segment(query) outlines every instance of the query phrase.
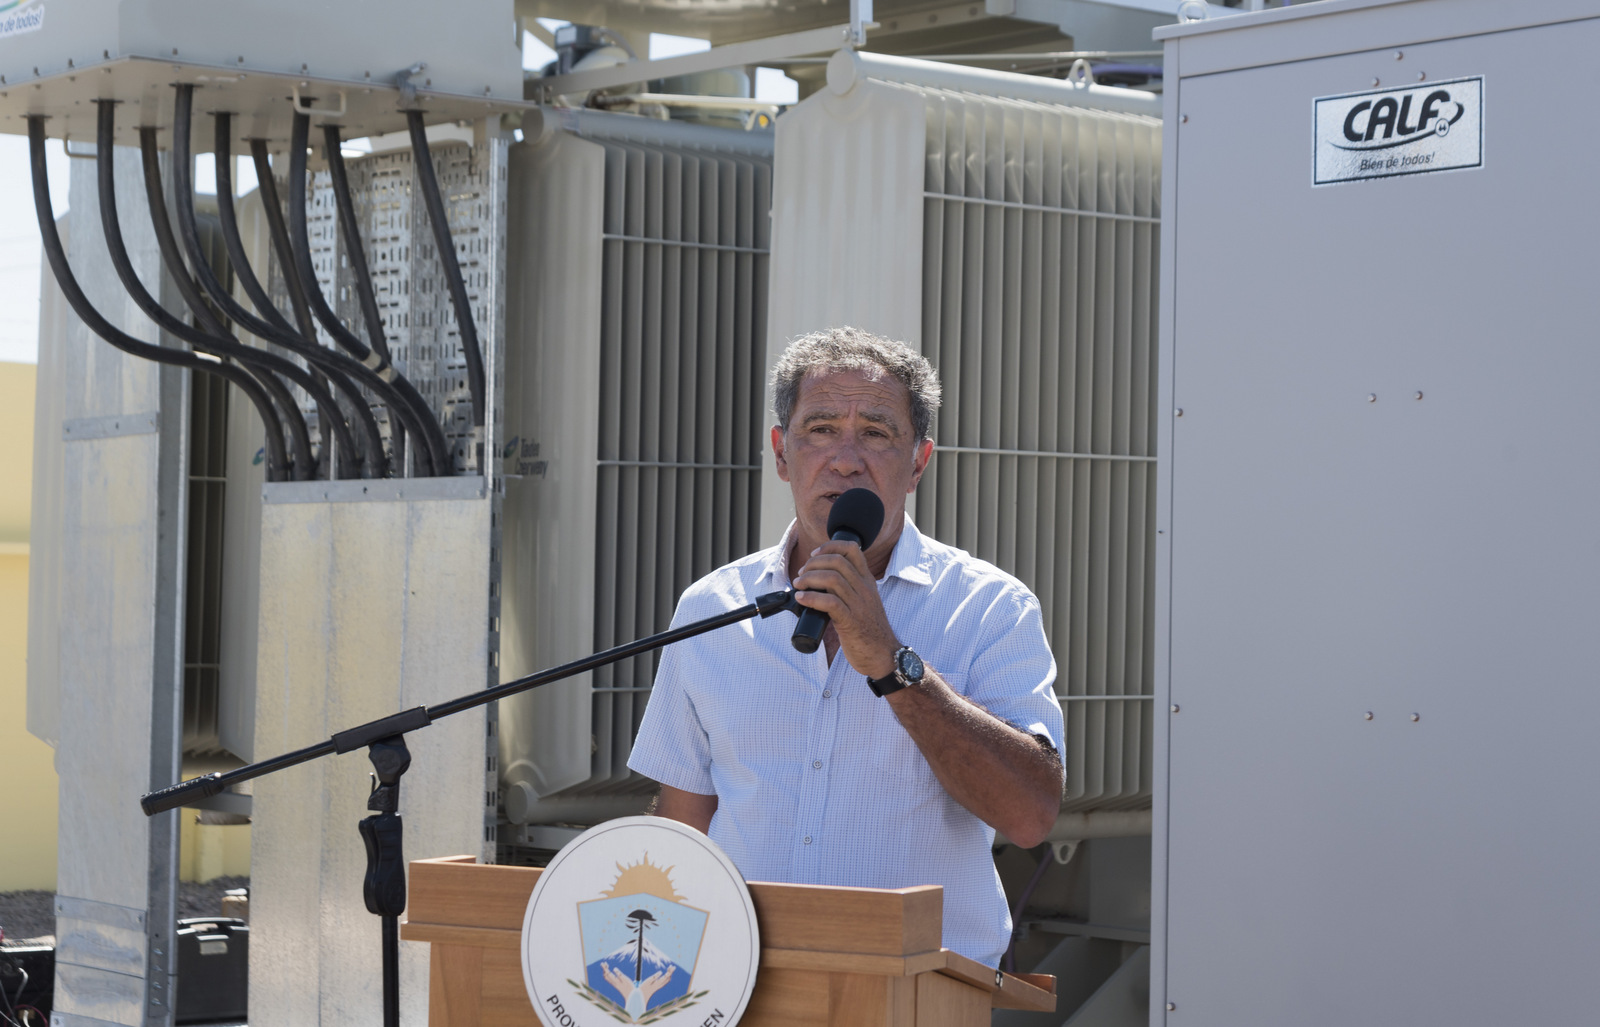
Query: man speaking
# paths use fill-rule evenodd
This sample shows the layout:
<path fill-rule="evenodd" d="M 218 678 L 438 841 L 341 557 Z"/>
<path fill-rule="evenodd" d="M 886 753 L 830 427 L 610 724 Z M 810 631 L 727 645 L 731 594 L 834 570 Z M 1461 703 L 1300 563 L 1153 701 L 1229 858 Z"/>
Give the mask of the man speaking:
<path fill-rule="evenodd" d="M 679 601 L 674 626 L 737 608 L 762 594 L 794 587 L 799 604 L 828 615 L 821 646 L 807 655 L 791 644 L 792 618 L 755 619 L 667 647 L 628 765 L 662 784 L 657 813 L 706 831 L 750 880 L 888 888 L 937 883 L 944 888 L 944 946 L 995 968 L 1010 938 L 1010 916 L 990 852 L 996 829 L 1020 846 L 1042 842 L 1057 815 L 1062 785 L 1062 715 L 1053 691 L 1055 671 L 1036 596 L 1000 569 L 919 533 L 904 507 L 933 454 L 931 428 L 941 394 L 929 362 L 905 345 L 844 327 L 802 337 L 785 351 L 771 373 L 777 425 L 770 432 L 779 477 L 790 485 L 797 516 L 777 546 L 737 560 L 691 585 Z M 883 500 L 885 524 L 864 552 L 854 541 L 830 541 L 827 524 L 835 499 L 852 488 L 866 488 Z"/>

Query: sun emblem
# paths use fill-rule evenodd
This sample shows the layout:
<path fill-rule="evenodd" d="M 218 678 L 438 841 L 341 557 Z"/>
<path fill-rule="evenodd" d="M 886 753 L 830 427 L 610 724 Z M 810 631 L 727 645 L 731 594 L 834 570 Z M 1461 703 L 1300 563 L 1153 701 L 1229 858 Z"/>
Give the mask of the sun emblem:
<path fill-rule="evenodd" d="M 684 901 L 682 896 L 677 894 L 670 876 L 673 867 L 662 868 L 650 863 L 647 851 L 640 862 L 626 866 L 617 862 L 618 876 L 611 889 L 603 894 L 609 899 L 628 895 L 647 894 L 656 896 L 669 902 L 680 903 Z"/>

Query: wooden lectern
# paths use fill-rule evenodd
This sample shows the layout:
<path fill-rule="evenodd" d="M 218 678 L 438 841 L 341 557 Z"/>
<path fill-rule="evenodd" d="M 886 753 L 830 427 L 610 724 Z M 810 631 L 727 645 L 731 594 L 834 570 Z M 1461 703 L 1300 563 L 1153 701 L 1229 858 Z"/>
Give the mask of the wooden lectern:
<path fill-rule="evenodd" d="M 751 882 L 748 886 L 757 912 L 762 947 L 757 984 L 741 1024 L 761 1027 L 988 1027 L 991 1008 L 1054 1011 L 1054 978 L 1042 975 L 1008 975 L 940 947 L 943 888 L 932 886 L 887 890 Z M 521 970 L 521 927 L 539 869 L 477 864 L 471 855 L 411 862 L 409 904 L 401 938 L 431 943 L 429 1027 L 526 1026 L 536 1022 Z"/>

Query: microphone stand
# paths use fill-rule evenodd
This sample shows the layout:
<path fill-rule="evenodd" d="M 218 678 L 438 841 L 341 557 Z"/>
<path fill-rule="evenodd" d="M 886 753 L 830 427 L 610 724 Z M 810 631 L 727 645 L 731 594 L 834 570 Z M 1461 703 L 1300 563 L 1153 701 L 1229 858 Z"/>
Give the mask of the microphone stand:
<path fill-rule="evenodd" d="M 230 786 L 332 754 L 342 754 L 367 746 L 377 782 L 366 805 L 373 814 L 357 824 L 368 855 L 362 894 L 368 911 L 382 918 L 383 1015 L 385 1027 L 399 1027 L 398 919 L 407 904 L 405 866 L 402 854 L 402 822 L 398 812 L 400 781 L 412 761 L 403 736 L 439 719 L 668 645 L 725 626 L 759 616 L 765 619 L 785 610 L 798 614 L 803 608 L 795 602 L 793 589 L 763 595 L 743 607 L 615 647 L 569 663 L 435 705 L 412 708 L 338 732 L 323 742 L 225 772 L 213 773 L 145 794 L 139 802 L 147 817 L 218 794 Z"/>

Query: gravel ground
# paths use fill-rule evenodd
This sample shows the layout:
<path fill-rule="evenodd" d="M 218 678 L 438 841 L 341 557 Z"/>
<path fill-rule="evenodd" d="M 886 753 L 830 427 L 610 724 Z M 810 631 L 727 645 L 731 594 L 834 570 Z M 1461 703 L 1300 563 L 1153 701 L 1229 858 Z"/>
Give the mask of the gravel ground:
<path fill-rule="evenodd" d="M 248 888 L 250 879 L 246 876 L 220 877 L 202 884 L 180 882 L 177 914 L 179 919 L 221 915 L 222 898 L 226 891 L 239 888 Z"/>
<path fill-rule="evenodd" d="M 55 926 L 53 907 L 54 892 L 30 890 L 0 893 L 0 929 L 4 930 L 4 945 L 8 946 L 22 944 L 43 937 L 48 938 L 52 945 Z"/>
<path fill-rule="evenodd" d="M 52 891 L 29 891 L 0 892 L 0 929 L 4 930 L 4 944 L 8 946 L 26 943 L 37 944 L 53 944 L 55 925 Z M 178 908 L 178 919 L 220 915 L 222 897 L 227 890 L 248 887 L 249 877 L 221 877 L 205 883 L 180 882 Z"/>

